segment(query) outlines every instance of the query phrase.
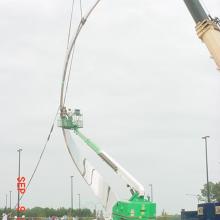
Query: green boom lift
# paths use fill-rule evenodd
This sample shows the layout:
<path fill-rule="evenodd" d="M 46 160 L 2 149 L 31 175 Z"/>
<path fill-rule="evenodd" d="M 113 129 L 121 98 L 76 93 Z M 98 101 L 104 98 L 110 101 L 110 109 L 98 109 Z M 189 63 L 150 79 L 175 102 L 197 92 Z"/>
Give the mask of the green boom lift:
<path fill-rule="evenodd" d="M 146 199 L 144 195 L 144 187 L 130 174 L 115 161 L 105 152 L 83 134 L 80 130 L 83 126 L 83 122 L 82 117 L 83 117 L 79 109 L 75 109 L 73 113 L 69 108 L 68 112 L 64 106 L 61 110 L 60 117 L 58 121 L 58 126 L 66 129 L 73 130 L 76 135 L 77 135 L 103 160 L 123 179 L 126 181 L 127 185 L 130 189 L 131 194 L 132 194 L 131 198 L 127 201 L 118 201 L 113 207 L 112 212 L 112 216 L 113 220 L 126 220 L 130 219 L 135 220 L 151 220 L 149 219 L 156 220 L 156 204 L 152 202 L 149 198 Z"/>

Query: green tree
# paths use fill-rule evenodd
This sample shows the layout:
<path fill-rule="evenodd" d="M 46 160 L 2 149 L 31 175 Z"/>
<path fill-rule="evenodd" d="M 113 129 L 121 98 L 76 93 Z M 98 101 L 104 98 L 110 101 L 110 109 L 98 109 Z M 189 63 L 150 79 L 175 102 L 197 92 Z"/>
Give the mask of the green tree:
<path fill-rule="evenodd" d="M 211 202 L 220 202 L 220 182 L 215 183 L 211 182 L 209 182 L 210 198 Z M 200 200 L 205 201 L 207 201 L 207 184 L 204 184 L 203 189 L 201 189 L 201 195 Z"/>
<path fill-rule="evenodd" d="M 27 217 L 50 217 L 54 216 L 61 217 L 65 215 L 67 216 L 71 213 L 72 213 L 73 216 L 78 216 L 80 215 L 85 220 L 84 217 L 88 217 L 87 219 L 91 218 L 90 217 L 94 218 L 91 210 L 86 208 L 80 209 L 81 210 L 77 209 L 72 210 L 70 208 L 66 209 L 67 208 L 61 207 L 56 209 L 52 208 L 32 207 L 34 208 L 27 208 L 24 214 Z M 2 215 L 2 213 L 8 213 L 6 214 L 12 213 L 12 217 L 13 216 L 17 215 L 16 210 L 4 209 L 0 209 L 0 219 Z M 69 211 L 73 211 L 71 212 Z"/>

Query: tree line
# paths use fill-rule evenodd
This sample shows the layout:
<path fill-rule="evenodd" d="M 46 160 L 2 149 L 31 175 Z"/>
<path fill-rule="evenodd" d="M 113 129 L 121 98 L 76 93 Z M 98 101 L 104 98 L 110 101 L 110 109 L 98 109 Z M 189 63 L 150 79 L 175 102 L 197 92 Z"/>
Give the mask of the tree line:
<path fill-rule="evenodd" d="M 55 209 L 53 208 L 49 208 L 35 207 L 33 208 L 27 208 L 25 212 L 20 214 L 21 215 L 25 215 L 25 217 L 50 217 L 54 216 L 59 217 L 68 216 L 72 216 L 77 217 L 75 216 L 84 217 L 95 217 L 96 215 L 96 210 L 92 211 L 91 210 L 87 208 L 79 209 L 67 209 L 63 207 Z M 0 209 L 0 215 L 1 217 L 3 213 L 11 214 L 12 216 L 16 216 L 17 214 L 15 210 L 6 209 L 4 208 L 5 209 Z"/>
<path fill-rule="evenodd" d="M 63 207 L 55 209 L 53 208 L 49 208 L 36 207 L 32 208 L 28 208 L 24 213 L 25 217 L 49 217 L 55 216 L 59 217 L 68 216 L 72 216 L 77 217 L 75 216 L 82 217 L 94 217 L 94 219 L 97 215 L 96 210 L 91 211 L 91 210 L 87 208 L 81 209 L 73 209 L 73 210 L 69 208 L 67 209 Z M 210 196 L 211 202 L 220 202 L 220 182 L 212 183 L 214 182 L 209 182 Z M 201 195 L 197 195 L 197 196 L 200 201 L 207 202 L 207 184 L 204 184 L 203 188 L 201 190 Z M 0 217 L 1 217 L 3 213 L 11 214 L 11 216 L 16 216 L 17 214 L 15 210 L 6 209 L 6 208 L 4 209 L 0 209 Z M 177 215 L 172 217 L 173 220 L 178 220 L 179 216 Z M 167 216 L 162 214 L 161 219 L 166 220 Z M 169 215 L 169 219 L 171 219 L 170 217 Z M 160 216 L 158 219 L 160 220 Z"/>

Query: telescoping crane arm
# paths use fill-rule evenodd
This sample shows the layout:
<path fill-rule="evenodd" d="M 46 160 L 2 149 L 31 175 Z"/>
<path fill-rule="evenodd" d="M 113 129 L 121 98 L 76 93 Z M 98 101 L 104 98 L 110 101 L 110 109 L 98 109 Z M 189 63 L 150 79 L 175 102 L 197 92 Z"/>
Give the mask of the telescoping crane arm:
<path fill-rule="evenodd" d="M 185 3 L 194 20 L 196 24 L 195 28 L 198 36 L 205 44 L 206 45 L 218 68 L 220 71 L 220 28 L 219 19 L 216 18 L 214 19 L 209 15 L 206 13 L 199 0 L 184 0 Z"/>

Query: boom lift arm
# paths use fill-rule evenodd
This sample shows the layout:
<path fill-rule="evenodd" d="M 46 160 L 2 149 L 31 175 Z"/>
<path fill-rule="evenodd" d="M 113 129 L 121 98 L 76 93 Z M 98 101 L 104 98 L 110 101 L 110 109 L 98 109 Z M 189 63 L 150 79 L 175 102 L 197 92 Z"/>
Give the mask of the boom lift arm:
<path fill-rule="evenodd" d="M 74 130 L 74 133 L 78 136 L 79 136 L 81 140 L 101 158 L 108 166 L 112 168 L 114 172 L 115 172 L 125 181 L 127 185 L 130 189 L 131 194 L 137 193 L 140 196 L 144 196 L 145 192 L 144 188 L 141 183 L 140 183 L 128 172 L 118 163 L 98 146 L 83 134 L 79 129 L 83 127 L 82 116 L 79 109 L 75 109 L 74 113 L 66 114 L 65 111 L 61 115 L 61 119 L 58 126 L 68 129 Z"/>
<path fill-rule="evenodd" d="M 194 20 L 196 24 L 196 27 L 195 27 L 198 37 L 204 42 L 217 65 L 217 66 L 220 71 L 220 22 L 218 18 L 214 18 L 214 19 L 209 15 L 206 13 L 199 0 L 184 0 L 185 3 Z"/>
<path fill-rule="evenodd" d="M 129 201 L 118 201 L 114 206 L 112 211 L 113 219 L 115 220 L 119 220 L 123 218 L 124 220 L 128 219 L 132 217 L 132 218 L 137 220 L 141 218 L 146 220 L 151 219 L 155 219 L 156 207 L 155 203 L 150 202 L 149 199 L 145 199 L 144 196 L 145 193 L 144 188 L 136 179 L 119 164 L 93 142 L 84 135 L 80 130 L 83 126 L 82 115 L 79 109 L 75 109 L 74 113 L 69 113 L 73 111 L 67 112 L 65 106 L 61 111 L 60 118 L 58 122 L 58 126 L 64 129 L 68 129 L 73 130 L 76 135 L 80 137 L 80 139 L 102 159 L 108 166 L 112 168 L 114 172 L 122 178 L 130 189 L 132 196 Z"/>
<path fill-rule="evenodd" d="M 94 143 L 89 139 L 81 132 L 80 133 L 79 129 L 75 129 L 75 134 L 79 136 L 99 157 L 110 167 L 124 180 L 129 188 L 132 195 L 135 193 L 136 193 L 141 196 L 144 196 L 145 193 L 144 188 L 132 175 L 128 172 L 118 163 L 113 159 L 105 152 L 102 150 Z"/>

